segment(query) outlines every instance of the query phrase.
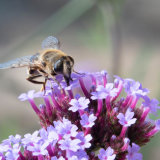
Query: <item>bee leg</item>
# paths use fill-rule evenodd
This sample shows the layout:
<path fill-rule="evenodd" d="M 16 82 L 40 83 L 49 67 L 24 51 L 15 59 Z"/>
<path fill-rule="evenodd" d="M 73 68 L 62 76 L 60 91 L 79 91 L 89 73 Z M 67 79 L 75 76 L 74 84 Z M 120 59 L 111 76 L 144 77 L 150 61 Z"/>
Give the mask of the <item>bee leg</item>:
<path fill-rule="evenodd" d="M 42 76 L 43 75 L 38 75 L 34 76 L 31 76 L 25 79 L 32 83 L 37 84 L 42 84 L 43 86 L 41 90 L 43 91 L 44 90 L 45 92 L 45 87 L 47 80 L 45 77 L 45 82 L 39 81 L 34 80 L 34 79 Z"/>
<path fill-rule="evenodd" d="M 45 91 L 46 87 L 46 85 L 48 78 L 49 77 L 45 77 L 45 82 L 43 82 L 43 87 L 42 85 L 41 91 L 44 91 L 44 95 L 46 90 Z"/>
<path fill-rule="evenodd" d="M 43 84 L 44 82 L 33 80 L 36 78 L 41 77 L 41 75 L 38 75 L 34 76 L 30 76 L 27 78 L 25 79 L 35 84 Z"/>
<path fill-rule="evenodd" d="M 81 75 L 85 75 L 85 73 L 80 73 L 74 70 L 72 71 L 75 73 Z"/>

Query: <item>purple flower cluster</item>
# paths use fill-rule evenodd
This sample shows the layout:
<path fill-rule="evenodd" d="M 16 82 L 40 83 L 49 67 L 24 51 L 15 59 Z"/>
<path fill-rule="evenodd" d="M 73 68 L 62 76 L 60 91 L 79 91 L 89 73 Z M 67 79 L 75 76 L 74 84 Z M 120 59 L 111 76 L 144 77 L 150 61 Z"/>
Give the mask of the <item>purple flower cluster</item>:
<path fill-rule="evenodd" d="M 142 155 L 139 151 L 141 146 L 145 145 L 160 129 L 160 120 L 153 121 L 149 120 L 149 114 L 155 114 L 160 107 L 157 99 L 151 99 L 147 96 L 149 92 L 148 89 L 142 88 L 141 84 L 131 79 L 123 79 L 117 76 L 115 76 L 114 82 L 108 82 L 108 75 L 106 71 L 101 72 L 93 73 L 87 73 L 79 75 L 73 73 L 72 78 L 73 80 L 68 87 L 60 74 L 55 78 L 60 82 L 60 86 L 51 79 L 49 81 L 46 87 L 45 93 L 30 91 L 26 94 L 20 94 L 19 99 L 23 101 L 28 100 L 36 114 L 39 118 L 42 129 L 31 134 L 26 134 L 23 139 L 20 135 L 11 136 L 0 144 L 0 160 L 25 160 L 29 159 L 38 160 L 120 160 L 142 160 Z M 44 99 L 44 104 L 36 105 L 35 98 L 40 98 Z"/>
<path fill-rule="evenodd" d="M 85 150 L 91 146 L 90 140 L 91 142 L 92 138 L 93 137 L 89 134 L 84 135 L 83 131 L 78 131 L 78 127 L 70 122 L 68 119 L 63 118 L 63 120 L 61 121 L 54 121 L 53 125 L 48 126 L 46 129 L 43 128 L 38 131 L 36 131 L 32 134 L 28 134 L 24 135 L 24 138 L 22 138 L 18 135 L 14 136 L 10 136 L 9 139 L 3 141 L 0 147 L 0 159 L 14 160 L 17 159 L 19 160 L 34 159 L 42 160 L 47 159 L 47 160 L 54 159 L 67 159 L 80 159 L 87 160 L 88 156 Z M 23 153 L 20 151 L 23 150 Z"/>

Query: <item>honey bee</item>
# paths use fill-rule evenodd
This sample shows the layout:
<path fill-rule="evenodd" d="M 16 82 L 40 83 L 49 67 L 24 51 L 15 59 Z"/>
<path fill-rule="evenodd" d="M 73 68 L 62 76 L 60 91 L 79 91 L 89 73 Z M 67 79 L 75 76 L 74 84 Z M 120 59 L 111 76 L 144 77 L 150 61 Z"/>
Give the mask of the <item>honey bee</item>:
<path fill-rule="evenodd" d="M 45 39 L 42 43 L 42 46 L 43 50 L 33 55 L 21 57 L 14 60 L 12 60 L 8 62 L 0 64 L 0 69 L 14 68 L 27 67 L 28 69 L 28 73 L 29 75 L 27 79 L 29 81 L 36 84 L 43 84 L 43 89 L 45 89 L 45 86 L 48 79 L 49 81 L 49 77 L 52 77 L 56 82 L 55 76 L 59 74 L 62 74 L 64 77 L 64 79 L 66 82 L 68 86 L 71 80 L 72 82 L 71 74 L 73 71 L 77 73 L 77 72 L 73 70 L 74 63 L 74 59 L 70 56 L 69 56 L 58 48 L 60 48 L 60 43 L 58 39 L 54 37 L 50 36 L 49 37 Z M 44 77 L 46 79 L 43 81 L 45 82 L 36 80 L 36 79 L 40 77 Z"/>

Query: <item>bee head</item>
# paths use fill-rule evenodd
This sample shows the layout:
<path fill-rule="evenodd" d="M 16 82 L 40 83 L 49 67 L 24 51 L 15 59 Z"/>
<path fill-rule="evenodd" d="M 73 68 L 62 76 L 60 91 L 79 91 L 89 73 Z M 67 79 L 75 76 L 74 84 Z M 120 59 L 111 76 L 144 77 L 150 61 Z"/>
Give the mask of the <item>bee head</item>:
<path fill-rule="evenodd" d="M 63 74 L 65 80 L 68 86 L 70 81 L 71 79 L 72 81 L 71 77 L 71 74 L 73 70 L 74 63 L 74 59 L 72 57 L 68 56 L 62 56 L 54 65 L 54 71 L 58 74 Z"/>

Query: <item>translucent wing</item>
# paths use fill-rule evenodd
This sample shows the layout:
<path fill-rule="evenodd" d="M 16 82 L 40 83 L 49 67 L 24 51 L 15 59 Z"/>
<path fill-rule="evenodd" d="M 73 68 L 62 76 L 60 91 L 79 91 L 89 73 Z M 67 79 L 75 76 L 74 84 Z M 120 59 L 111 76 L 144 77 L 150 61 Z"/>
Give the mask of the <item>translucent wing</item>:
<path fill-rule="evenodd" d="M 0 64 L 0 69 L 15 68 L 24 67 L 28 66 L 33 65 L 35 60 L 37 60 L 37 59 L 39 55 L 38 52 L 37 54 L 29 56 L 26 56 L 12 60 L 5 63 Z"/>
<path fill-rule="evenodd" d="M 51 48 L 55 49 L 59 49 L 60 47 L 60 42 L 56 37 L 50 36 L 48 37 L 42 41 L 42 48 L 45 49 Z"/>

